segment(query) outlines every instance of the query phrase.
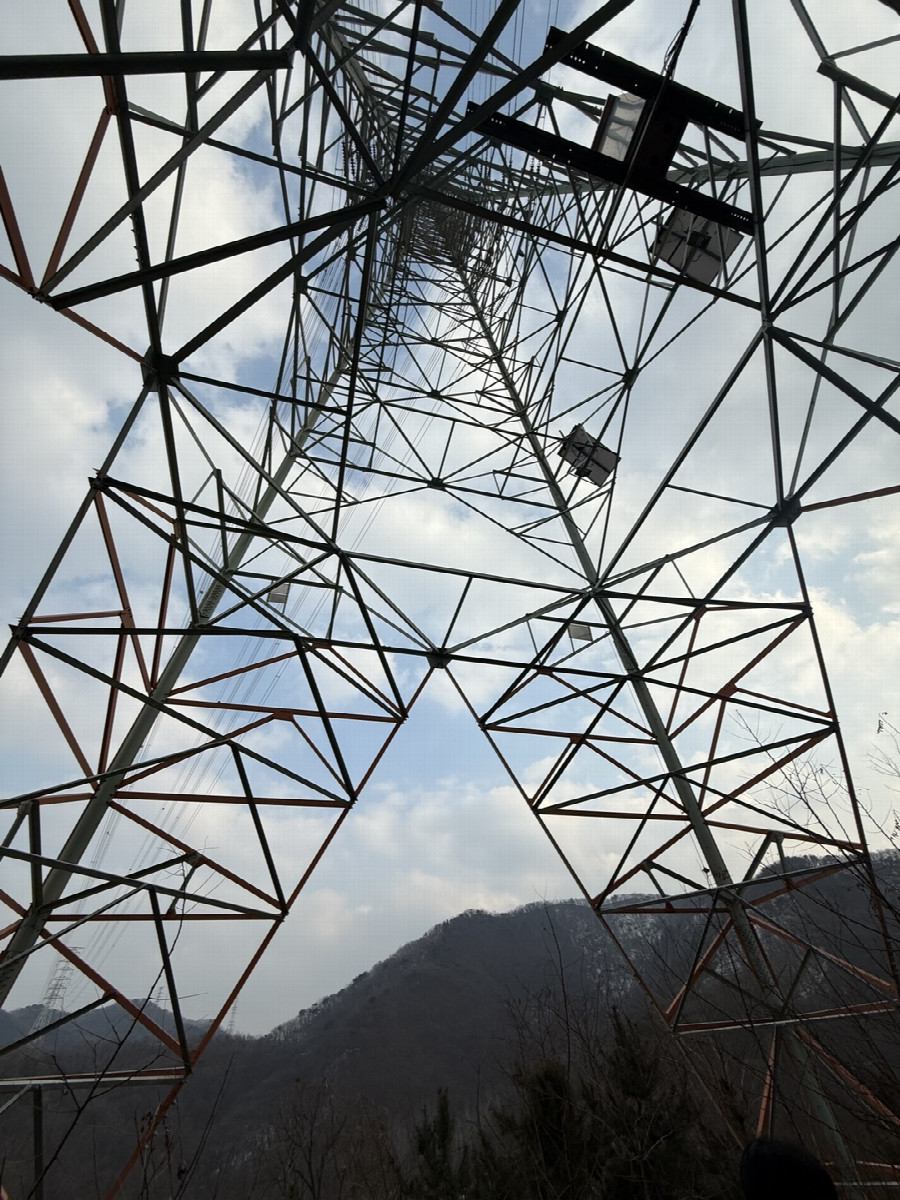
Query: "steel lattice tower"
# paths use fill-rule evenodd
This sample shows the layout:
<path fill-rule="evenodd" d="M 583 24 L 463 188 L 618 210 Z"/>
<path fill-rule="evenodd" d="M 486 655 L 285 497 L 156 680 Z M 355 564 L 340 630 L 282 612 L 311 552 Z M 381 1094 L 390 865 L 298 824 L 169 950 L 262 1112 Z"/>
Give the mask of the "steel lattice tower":
<path fill-rule="evenodd" d="M 895 493 L 898 365 L 890 324 L 873 318 L 895 302 L 899 99 L 883 89 L 898 39 L 830 46 L 800 0 L 776 5 L 778 29 L 756 30 L 743 0 L 674 6 L 615 0 L 536 32 L 513 0 L 473 13 L 453 3 L 175 4 L 165 38 L 151 41 L 141 3 L 68 1 L 72 52 L 0 59 L 5 89 L 79 77 L 95 103 L 81 166 L 67 188 L 49 252 L 30 244 L 12 173 L 0 187 L 4 278 L 130 359 L 137 396 L 2 659 L 8 696 L 42 708 L 31 759 L 4 800 L 2 1000 L 30 962 L 66 963 L 94 989 L 85 1010 L 113 1002 L 158 1049 L 140 1068 L 113 1055 L 84 1078 L 21 1071 L 48 1022 L 8 1053 L 7 1098 L 43 1111 L 58 1091 L 145 1084 L 158 1106 L 124 1179 L 423 691 L 436 676 L 456 692 L 626 957 L 670 916 L 680 953 L 641 975 L 651 1000 L 700 1070 L 714 1044 L 742 1062 L 763 1131 L 789 1106 L 816 1128 L 838 1171 L 854 1176 L 853 1122 L 899 1122 L 843 1052 L 840 1031 L 852 1018 L 894 1019 L 898 979 L 815 620 L 797 537 L 807 513 Z M 205 1035 L 193 1041 L 182 1018 L 178 976 L 211 925 L 250 921 L 260 934 Z M 221 162 L 279 199 L 280 219 L 221 243 L 181 235 Z M 832 137 L 780 126 L 784 81 L 766 69 L 765 42 L 791 30 L 833 89 Z M 871 929 L 841 943 L 782 903 L 840 872 L 852 873 L 871 896 Z M 683 85 L 680 67 L 712 22 L 730 41 L 717 44 L 732 95 Z M 231 338 L 279 305 L 284 323 L 280 362 L 236 355 Z M 92 957 L 92 931 L 126 928 L 143 971 L 119 976 Z M 609 53 L 623 19 L 644 19 L 652 51 L 639 62 Z M 209 849 L 190 827 L 208 809 L 227 809 L 236 842 Z M 174 1020 L 163 1028 L 139 1001 L 161 989 Z M 453 519 L 461 536 L 439 546 L 426 532 Z M 829 791 L 816 787 L 811 755 L 831 764 Z M 221 299 L 205 282 L 225 263 L 232 269 Z"/>

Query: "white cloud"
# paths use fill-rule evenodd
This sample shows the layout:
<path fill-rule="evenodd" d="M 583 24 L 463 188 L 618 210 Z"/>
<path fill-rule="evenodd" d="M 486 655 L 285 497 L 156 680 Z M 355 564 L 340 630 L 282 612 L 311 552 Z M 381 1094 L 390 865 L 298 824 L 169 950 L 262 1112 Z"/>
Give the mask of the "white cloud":
<path fill-rule="evenodd" d="M 471 907 L 501 912 L 522 903 L 572 896 L 576 887 L 522 801 L 509 786 L 480 787 L 458 777 L 440 778 L 413 790 L 401 790 L 390 783 L 390 761 L 382 784 L 377 782 L 344 824 L 331 851 L 317 870 L 295 912 L 248 987 L 240 1015 L 253 1011 L 254 1028 L 263 1029 L 285 1014 L 280 996 L 273 1003 L 273 988 L 287 967 L 293 984 L 289 999 L 295 1009 L 347 984 L 358 973 L 439 922 Z M 291 970 L 290 963 L 303 963 L 302 970 Z M 317 959 L 313 948 L 322 947 L 322 957 Z"/>

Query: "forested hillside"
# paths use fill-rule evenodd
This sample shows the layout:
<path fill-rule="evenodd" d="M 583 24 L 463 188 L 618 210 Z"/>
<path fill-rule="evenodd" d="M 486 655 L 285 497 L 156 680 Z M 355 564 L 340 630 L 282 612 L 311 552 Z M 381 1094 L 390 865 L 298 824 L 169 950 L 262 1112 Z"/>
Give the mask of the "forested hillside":
<path fill-rule="evenodd" d="M 371 1197 L 526 1198 L 683 1199 L 731 1195 L 740 1140 L 752 1135 L 742 1094 L 739 1039 L 714 1057 L 704 1081 L 687 1070 L 679 1046 L 648 1013 L 646 998 L 586 903 L 533 905 L 502 916 L 472 911 L 442 924 L 262 1039 L 218 1033 L 126 1192 L 128 1196 L 198 1200 Z M 85 1092 L 48 1094 L 45 1113 L 51 1125 L 77 1102 L 84 1107 L 74 1133 L 46 1173 L 44 1200 L 93 1195 L 104 1164 L 120 1163 L 158 1099 L 154 1088 L 144 1088 L 131 1108 L 114 1089 L 84 1106 Z M 146 1067 L 146 1046 L 139 1033 L 112 1025 L 106 1007 L 85 1015 L 76 1033 L 55 1031 L 13 1053 L 32 1070 L 53 1059 L 73 1075 L 107 1061 L 119 1067 Z M 871 924 L 863 888 L 842 872 L 777 903 L 785 925 L 816 923 L 839 954 L 864 960 Z M 871 1087 L 888 1097 L 900 1065 L 900 1031 L 893 1012 L 865 1029 L 829 1022 Z M 684 933 L 696 916 L 625 921 L 619 931 L 648 969 L 678 969 Z M 31 1137 L 29 1107 L 19 1104 L 17 1140 L 4 1146 L 2 1181 L 12 1200 L 28 1194 Z M 33 1027 L 34 1009 L 2 1014 L 0 1033 L 9 1045 Z M 896 855 L 884 855 L 877 865 L 888 902 L 896 897 L 900 868 Z M 896 1138 L 875 1122 L 867 1133 L 874 1156 L 897 1154 Z"/>

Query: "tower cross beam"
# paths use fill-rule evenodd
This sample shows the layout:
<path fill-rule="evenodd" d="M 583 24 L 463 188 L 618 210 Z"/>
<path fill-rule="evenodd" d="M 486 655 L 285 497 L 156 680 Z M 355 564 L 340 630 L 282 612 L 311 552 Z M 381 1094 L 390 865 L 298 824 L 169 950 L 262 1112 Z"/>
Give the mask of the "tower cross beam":
<path fill-rule="evenodd" d="M 274 50 L 200 51 L 115 52 L 83 54 L 0 55 L 0 80 L 110 76 L 229 71 L 273 71 L 290 67 L 293 55 L 292 46 Z"/>

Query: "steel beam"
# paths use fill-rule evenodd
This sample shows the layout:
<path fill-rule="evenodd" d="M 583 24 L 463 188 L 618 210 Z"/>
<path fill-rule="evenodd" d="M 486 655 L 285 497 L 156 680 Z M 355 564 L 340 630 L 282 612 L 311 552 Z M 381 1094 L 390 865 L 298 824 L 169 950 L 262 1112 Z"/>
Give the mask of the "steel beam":
<path fill-rule="evenodd" d="M 494 114 L 478 126 L 480 132 L 526 152 L 620 187 L 626 187 L 742 233 L 752 233 L 754 227 L 752 214 L 735 206 L 673 182 L 669 178 L 648 173 L 619 160 L 502 114 Z M 471 104 L 468 111 L 474 114 L 479 106 Z"/>
<path fill-rule="evenodd" d="M 735 138 L 744 138 L 744 114 L 739 111 L 674 81 L 589 43 L 585 43 L 568 52 L 562 59 L 563 63 L 595 78 L 618 87 L 651 103 L 664 98 L 666 112 L 673 111 L 684 117 Z M 545 44 L 548 49 L 558 45 L 568 36 L 556 27 L 550 27 Z M 761 127 L 761 122 L 756 121 L 756 128 Z"/>
<path fill-rule="evenodd" d="M 85 54 L 13 55 L 0 56 L 0 80 L 137 75 L 225 71 L 273 71 L 290 67 L 294 49 L 287 47 L 274 50 L 119 52 Z"/>

